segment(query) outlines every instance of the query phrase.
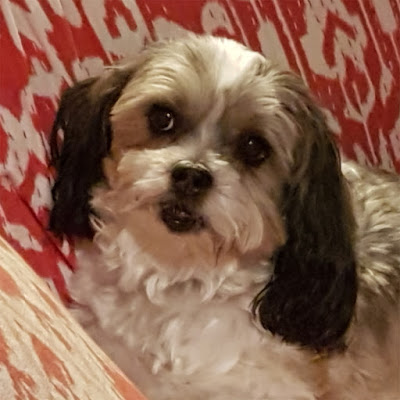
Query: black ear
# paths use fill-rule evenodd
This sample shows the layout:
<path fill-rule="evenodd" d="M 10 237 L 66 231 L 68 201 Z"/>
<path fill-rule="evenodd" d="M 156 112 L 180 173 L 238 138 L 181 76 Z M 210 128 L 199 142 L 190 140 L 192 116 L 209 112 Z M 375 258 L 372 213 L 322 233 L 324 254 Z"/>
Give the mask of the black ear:
<path fill-rule="evenodd" d="M 50 214 L 49 228 L 58 235 L 74 235 L 84 237 L 90 237 L 92 233 L 89 217 L 91 213 L 90 200 L 90 192 L 92 187 L 103 179 L 102 160 L 109 153 L 112 133 L 109 117 L 110 111 L 130 77 L 130 71 L 116 70 L 106 77 L 87 79 L 64 91 L 52 130 L 50 143 L 52 162 L 56 169 L 56 179 L 52 191 L 54 204 Z M 60 130 L 63 134 L 62 144 L 60 145 Z"/>
<path fill-rule="evenodd" d="M 258 310 L 260 320 L 263 327 L 280 336 L 286 341 L 303 345 L 319 351 L 344 347 L 344 335 L 352 318 L 357 294 L 357 286 L 355 257 L 353 253 L 353 240 L 354 224 L 349 197 L 341 171 L 338 152 L 322 112 L 308 96 L 306 89 L 295 92 L 293 101 L 285 107 L 299 127 L 302 138 L 298 144 L 294 158 L 293 179 L 288 182 L 285 190 L 282 211 L 286 224 L 287 242 L 274 256 L 274 270 L 273 277 L 255 301 L 255 310 Z"/>

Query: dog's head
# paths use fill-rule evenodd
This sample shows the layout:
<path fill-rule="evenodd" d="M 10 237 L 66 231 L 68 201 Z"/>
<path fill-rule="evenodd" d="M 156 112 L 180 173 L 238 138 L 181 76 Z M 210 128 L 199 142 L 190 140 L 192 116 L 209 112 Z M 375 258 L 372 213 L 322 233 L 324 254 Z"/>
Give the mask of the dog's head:
<path fill-rule="evenodd" d="M 114 194 L 113 207 L 121 211 L 146 210 L 169 235 L 188 236 L 208 234 L 239 254 L 260 251 L 274 261 L 274 275 L 254 301 L 254 311 L 258 313 L 263 326 L 286 340 L 319 349 L 338 345 L 352 317 L 356 294 L 355 267 L 352 246 L 353 222 L 337 151 L 323 115 L 299 77 L 276 67 L 262 56 L 231 40 L 192 36 L 186 39 L 152 45 L 134 60 L 111 68 L 102 76 L 79 83 L 64 93 L 53 130 L 52 149 L 58 175 L 53 189 L 54 203 L 50 221 L 51 229 L 59 234 L 91 236 L 91 213 L 102 215 L 101 207 L 96 207 L 95 185 L 102 184 Z M 59 146 L 58 133 L 63 130 L 63 144 Z"/>

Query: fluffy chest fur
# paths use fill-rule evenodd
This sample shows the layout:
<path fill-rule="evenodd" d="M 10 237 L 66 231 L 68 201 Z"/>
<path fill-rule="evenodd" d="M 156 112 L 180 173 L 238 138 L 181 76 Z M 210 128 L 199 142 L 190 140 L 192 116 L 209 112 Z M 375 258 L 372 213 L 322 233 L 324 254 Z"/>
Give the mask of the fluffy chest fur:
<path fill-rule="evenodd" d="M 174 238 L 174 243 L 157 242 L 155 238 L 161 227 L 152 232 L 152 215 L 146 212 L 147 229 L 140 232 L 140 240 L 135 241 L 135 232 L 125 226 L 106 224 L 99 229 L 94 245 L 84 246 L 78 252 L 80 267 L 71 284 L 71 292 L 78 305 L 73 310 L 82 325 L 150 399 L 245 399 L 251 393 L 251 399 L 314 399 L 325 383 L 324 374 L 313 360 L 314 354 L 284 343 L 258 326 L 251 312 L 251 302 L 262 289 L 269 274 L 267 262 L 260 263 L 256 255 L 244 261 L 228 253 L 215 258 L 214 243 L 201 236 L 179 242 L 179 237 Z M 166 256 L 164 263 L 159 257 L 160 253 Z M 147 235 L 149 247 L 143 244 Z M 164 253 L 165 244 L 170 253 Z M 135 216 L 136 223 L 141 216 Z"/>

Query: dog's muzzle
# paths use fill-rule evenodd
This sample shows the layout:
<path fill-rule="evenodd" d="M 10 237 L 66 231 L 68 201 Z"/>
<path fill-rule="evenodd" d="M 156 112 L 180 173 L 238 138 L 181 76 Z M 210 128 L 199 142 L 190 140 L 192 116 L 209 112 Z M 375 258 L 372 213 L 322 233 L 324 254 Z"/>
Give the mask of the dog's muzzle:
<path fill-rule="evenodd" d="M 204 227 L 204 218 L 195 211 L 195 206 L 213 185 L 213 177 L 207 168 L 202 164 L 193 163 L 188 161 L 180 161 L 171 169 L 171 189 L 172 199 L 161 202 L 161 218 L 169 229 L 174 232 L 185 232 L 197 230 Z"/>

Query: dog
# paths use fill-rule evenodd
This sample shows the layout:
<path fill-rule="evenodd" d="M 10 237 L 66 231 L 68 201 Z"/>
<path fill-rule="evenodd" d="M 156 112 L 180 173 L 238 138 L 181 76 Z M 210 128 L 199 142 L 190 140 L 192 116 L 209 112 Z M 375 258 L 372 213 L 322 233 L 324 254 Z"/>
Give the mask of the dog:
<path fill-rule="evenodd" d="M 350 162 L 342 162 L 324 114 L 299 76 L 282 69 L 259 54 L 230 39 L 191 35 L 183 39 L 152 43 L 136 57 L 108 68 L 102 75 L 78 83 L 63 93 L 51 135 L 52 155 L 56 171 L 49 228 L 56 234 L 77 238 L 78 269 L 71 280 L 72 312 L 91 336 L 151 400 L 183 399 L 326 400 L 395 400 L 399 393 L 400 177 L 370 170 Z"/>

